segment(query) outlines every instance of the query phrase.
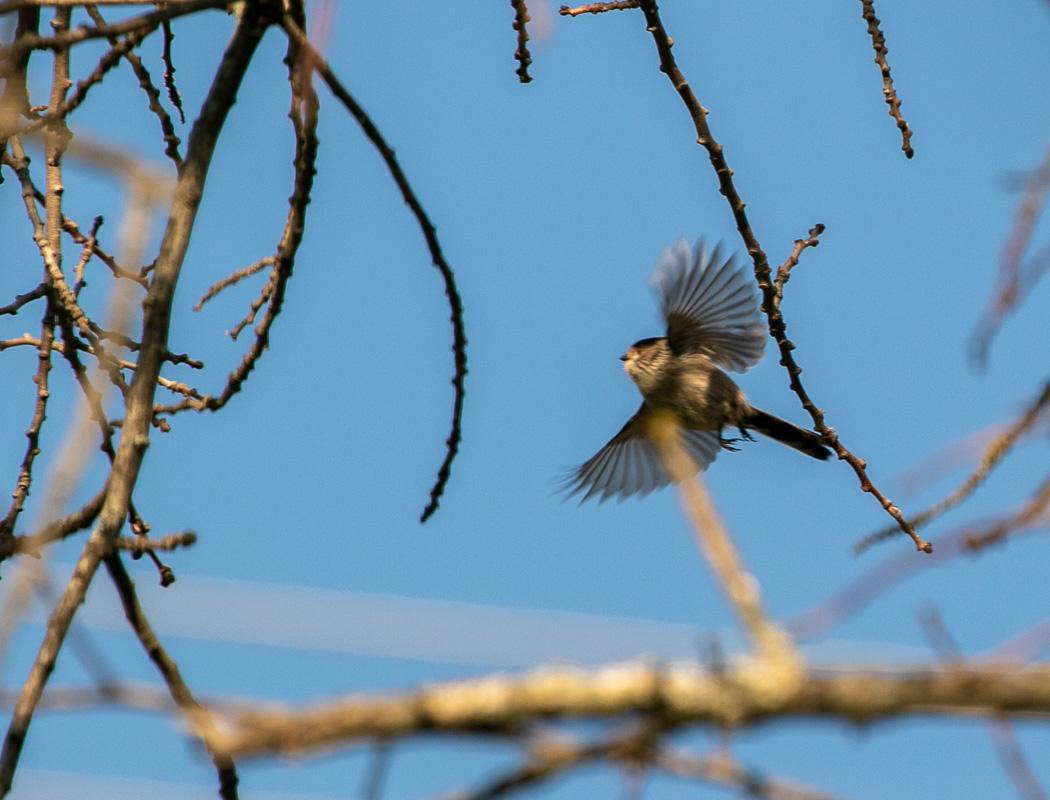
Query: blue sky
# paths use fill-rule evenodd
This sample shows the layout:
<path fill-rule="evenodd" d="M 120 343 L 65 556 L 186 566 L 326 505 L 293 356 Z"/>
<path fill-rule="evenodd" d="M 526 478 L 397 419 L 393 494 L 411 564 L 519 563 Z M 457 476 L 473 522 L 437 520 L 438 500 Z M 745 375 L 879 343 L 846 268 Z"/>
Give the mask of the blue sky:
<path fill-rule="evenodd" d="M 531 85 L 517 83 L 509 3 L 334 4 L 325 55 L 389 140 L 436 227 L 464 299 L 469 369 L 461 451 L 439 511 L 424 528 L 417 522 L 442 456 L 452 406 L 449 311 L 420 233 L 372 146 L 322 86 L 319 172 L 294 277 L 268 351 L 241 394 L 219 415 L 179 415 L 169 435 L 155 433 L 135 499 L 156 533 L 194 528 L 198 546 L 168 559 L 182 580 L 164 593 L 137 572 L 147 609 L 174 622 L 159 626 L 190 685 L 201 694 L 303 701 L 364 689 L 401 687 L 547 661 L 574 631 L 603 631 L 619 645 L 627 625 L 652 652 L 675 657 L 690 628 L 732 635 L 733 619 L 696 552 L 673 492 L 603 506 L 560 501 L 556 479 L 604 445 L 639 404 L 617 358 L 633 340 L 661 333 L 647 279 L 660 250 L 684 235 L 743 249 L 711 169 L 637 11 L 567 19 L 537 2 Z M 681 68 L 708 111 L 759 240 L 775 265 L 817 221 L 828 230 L 795 271 L 782 306 L 807 389 L 850 449 L 868 461 L 872 479 L 908 512 L 925 507 L 964 477 L 960 468 L 913 495 L 897 476 L 938 448 L 1017 413 L 1039 390 L 1046 375 L 1045 284 L 1001 330 L 984 372 L 969 363 L 965 346 L 993 289 L 996 264 L 1018 202 L 1010 178 L 1039 164 L 1050 137 L 1046 84 L 1050 5 L 1034 0 L 916 4 L 881 0 L 877 6 L 916 156 L 904 159 L 857 2 L 666 3 L 660 8 Z M 281 33 L 272 30 L 260 49 L 220 143 L 178 292 L 170 347 L 206 361 L 202 375 L 176 366 L 165 374 L 216 393 L 248 344 L 225 337 L 263 285 L 261 275 L 227 291 L 196 314 L 190 308 L 213 281 L 273 252 L 291 191 L 291 144 Z M 773 615 L 787 618 L 829 595 L 906 541 L 854 557 L 851 544 L 888 520 L 845 464 L 816 462 L 762 439 L 715 461 L 708 482 Z M 748 764 L 855 798 L 878 798 L 906 787 L 946 796 L 997 796 L 1012 791 L 980 722 L 909 721 L 862 729 L 815 723 L 774 724 L 738 735 L 735 750 Z M 916 611 L 934 602 L 965 653 L 976 654 L 1047 617 L 1046 540 L 1036 535 L 920 573 L 836 630 L 821 660 L 877 651 L 892 662 L 926 657 Z M 65 796 L 85 772 L 112 797 L 111 780 L 158 781 L 125 794 L 213 794 L 213 770 L 165 716 L 108 711 L 42 715 L 33 723 L 14 797 Z M 479 782 L 515 760 L 507 746 L 425 740 L 396 749 L 384 798 L 417 797 Z M 356 797 L 369 756 L 361 749 L 300 763 L 245 764 L 244 796 Z M 159 134 L 130 73 L 115 73 L 73 119 L 81 130 L 162 163 Z M 195 618 L 243 631 L 232 610 L 253 586 L 301 609 L 345 609 L 349 634 L 332 614 L 331 640 L 276 641 L 296 624 L 273 620 L 274 640 L 231 641 L 184 624 Z M 174 27 L 177 79 L 190 117 L 199 106 L 233 22 L 219 11 Z M 1022 501 L 1042 478 L 1047 446 L 1041 438 L 1020 448 L 969 503 L 929 529 L 930 535 Z M 21 347 L 0 356 L 0 448 L 12 487 L 31 411 L 33 351 Z M 35 285 L 39 271 L 15 182 L 7 172 L 0 196 L 0 304 Z M 139 646 L 104 617 L 114 595 L 102 575 L 89 594 L 91 636 L 127 680 L 158 682 Z M 65 203 L 76 220 L 107 214 L 102 241 L 112 243 L 123 195 L 108 177 L 70 167 Z M 393 605 L 449 636 L 463 656 L 365 642 Z M 738 381 L 754 404 L 802 425 L 808 422 L 769 346 L 766 359 Z M 589 769 L 540 791 L 542 797 L 612 796 L 619 788 L 615 769 Z M 482 620 L 508 631 L 508 643 L 533 642 L 513 664 L 488 664 L 472 642 L 487 636 Z M 52 463 L 73 388 L 58 367 L 41 469 Z M 24 628 L 4 665 L 4 685 L 20 684 L 43 629 L 37 622 Z M 1050 782 L 1045 728 L 1019 726 L 1021 741 L 1044 785 Z M 645 797 L 720 796 L 725 792 L 656 778 Z M 37 327 L 36 307 L 0 321 L 3 339 Z M 83 668 L 67 653 L 53 679 L 55 686 L 85 683 Z M 59 547 L 53 580 L 63 583 L 83 539 Z M 560 657 L 586 661 L 610 651 L 566 646 Z M 108 281 L 97 271 L 88 302 L 101 309 Z M 73 61 L 83 74 L 103 50 L 87 47 Z M 159 42 L 149 41 L 143 55 L 159 75 Z M 701 748 L 714 738 L 703 731 L 680 739 Z M 98 490 L 101 461 L 79 495 Z"/>

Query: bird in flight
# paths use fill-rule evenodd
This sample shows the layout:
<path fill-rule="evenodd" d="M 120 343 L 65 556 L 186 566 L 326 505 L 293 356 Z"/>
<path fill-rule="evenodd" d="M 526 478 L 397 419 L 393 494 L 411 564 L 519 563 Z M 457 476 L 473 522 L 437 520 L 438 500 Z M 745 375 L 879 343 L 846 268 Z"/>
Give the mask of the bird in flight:
<path fill-rule="evenodd" d="M 829 459 L 831 451 L 821 443 L 820 436 L 750 405 L 744 394 L 723 369 L 743 373 L 759 362 L 764 354 L 766 331 L 752 279 L 742 271 L 732 254 L 725 258 L 719 246 L 709 253 L 702 239 L 692 250 L 683 238 L 672 248 L 665 248 L 654 269 L 653 281 L 666 325 L 666 336 L 637 340 L 621 358 L 626 372 L 644 397 L 640 409 L 600 451 L 571 474 L 566 483 L 567 497 L 583 493 L 582 502 L 594 496 L 600 501 L 646 494 L 672 483 L 654 441 L 656 418 L 670 418 L 676 423 L 681 441 L 699 470 L 708 468 L 721 448 L 732 450 L 739 439 L 723 439 L 723 429 L 736 428 L 743 439 L 753 440 L 749 432 L 753 430 L 819 460 Z"/>

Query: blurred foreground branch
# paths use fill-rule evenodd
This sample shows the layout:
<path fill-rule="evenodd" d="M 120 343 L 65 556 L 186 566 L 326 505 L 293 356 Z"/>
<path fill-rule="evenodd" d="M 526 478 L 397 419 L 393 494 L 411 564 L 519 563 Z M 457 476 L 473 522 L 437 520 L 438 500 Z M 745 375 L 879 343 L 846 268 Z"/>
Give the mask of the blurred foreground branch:
<path fill-rule="evenodd" d="M 262 756 L 283 753 L 307 754 L 376 738 L 394 738 L 430 732 L 513 732 L 529 721 L 544 719 L 609 719 L 629 714 L 646 714 L 670 728 L 699 723 L 736 727 L 773 719 L 825 718 L 856 723 L 911 716 L 1050 717 L 1050 664 L 1021 669 L 990 666 L 947 667 L 934 665 L 892 670 L 825 669 L 805 671 L 791 692 L 771 691 L 764 677 L 765 668 L 747 661 L 712 673 L 695 663 L 676 663 L 665 666 L 641 663 L 610 665 L 595 669 L 545 668 L 517 676 L 495 676 L 429 686 L 413 691 L 372 696 L 358 695 L 307 710 L 250 712 L 216 717 L 214 727 L 198 726 L 197 732 L 213 752 L 233 756 Z"/>
<path fill-rule="evenodd" d="M 654 412 L 650 421 L 650 437 L 656 446 L 666 470 L 678 488 L 683 506 L 703 555 L 710 565 L 719 583 L 756 644 L 759 655 L 771 670 L 770 676 L 777 683 L 791 683 L 799 664 L 793 644 L 785 632 L 769 620 L 762 606 L 759 583 L 748 571 L 719 517 L 696 464 L 681 441 L 678 422 L 670 413 Z"/>

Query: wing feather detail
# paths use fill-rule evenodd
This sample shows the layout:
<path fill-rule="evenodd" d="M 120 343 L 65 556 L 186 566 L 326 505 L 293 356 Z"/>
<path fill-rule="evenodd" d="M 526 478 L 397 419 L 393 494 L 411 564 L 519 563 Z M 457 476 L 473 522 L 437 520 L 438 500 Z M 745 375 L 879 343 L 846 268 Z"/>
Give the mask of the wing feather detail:
<path fill-rule="evenodd" d="M 643 403 L 640 409 L 626 424 L 596 455 L 576 469 L 566 480 L 563 488 L 567 498 L 582 493 L 581 503 L 593 497 L 601 503 L 613 497 L 621 500 L 634 495 L 644 496 L 671 483 L 657 451 L 648 436 L 650 409 Z M 679 429 L 684 444 L 700 470 L 705 470 L 715 459 L 721 447 L 717 432 Z"/>
<path fill-rule="evenodd" d="M 701 239 L 691 251 L 684 238 L 673 247 L 664 249 L 653 272 L 653 282 L 659 295 L 661 310 L 667 324 L 667 340 L 677 355 L 692 353 L 704 355 L 717 365 L 736 372 L 746 372 L 761 359 L 765 348 L 766 328 L 759 306 L 755 285 L 749 273 L 745 273 L 732 255 L 724 256 L 720 244 L 710 253 Z"/>

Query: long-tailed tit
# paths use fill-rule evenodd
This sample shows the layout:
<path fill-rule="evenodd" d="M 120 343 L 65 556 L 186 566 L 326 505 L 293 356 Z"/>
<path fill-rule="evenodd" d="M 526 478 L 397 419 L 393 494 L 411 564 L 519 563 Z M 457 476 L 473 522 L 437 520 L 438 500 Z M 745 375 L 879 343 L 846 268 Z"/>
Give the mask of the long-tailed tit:
<path fill-rule="evenodd" d="M 667 336 L 637 340 L 620 359 L 644 398 L 641 407 L 614 438 L 570 476 L 566 487 L 570 496 L 584 491 L 583 500 L 646 494 L 671 482 L 652 438 L 651 423 L 655 416 L 670 416 L 678 424 L 681 440 L 700 470 L 706 469 L 722 447 L 733 450 L 733 441 L 721 438 L 724 428 L 737 428 L 744 439 L 751 440 L 750 429 L 820 460 L 831 456 L 818 435 L 751 406 L 738 386 L 719 367 L 742 373 L 754 366 L 763 356 L 766 333 L 752 279 L 742 272 L 732 256 L 724 259 L 718 246 L 709 254 L 701 240 L 692 252 L 684 239 L 662 253 L 652 276 L 667 327 Z"/>

